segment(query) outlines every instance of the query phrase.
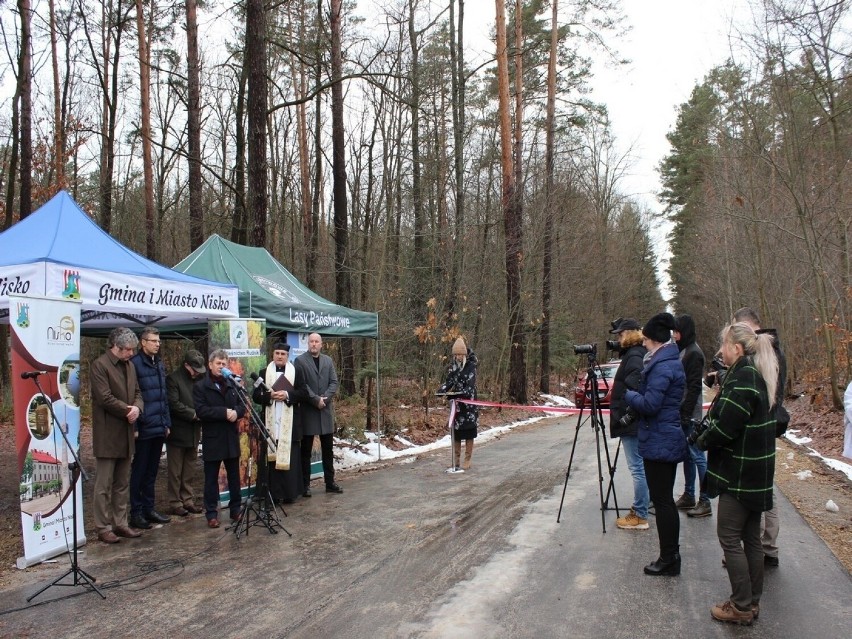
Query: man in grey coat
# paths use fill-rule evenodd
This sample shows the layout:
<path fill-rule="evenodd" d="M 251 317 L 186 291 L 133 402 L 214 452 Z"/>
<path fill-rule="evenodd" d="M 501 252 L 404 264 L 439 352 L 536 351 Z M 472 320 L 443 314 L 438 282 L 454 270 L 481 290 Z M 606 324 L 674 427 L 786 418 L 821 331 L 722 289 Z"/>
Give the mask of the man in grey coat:
<path fill-rule="evenodd" d="M 317 333 L 313 333 L 308 336 L 308 351 L 296 358 L 294 365 L 296 370 L 295 387 L 306 394 L 307 398 L 298 405 L 295 419 L 300 421 L 303 435 L 301 449 L 301 459 L 304 488 L 303 497 L 310 497 L 310 470 L 314 436 L 319 434 L 326 492 L 342 494 L 342 488 L 334 481 L 333 448 L 334 418 L 332 400 L 338 389 L 338 380 L 332 358 L 322 353 L 322 337 Z"/>

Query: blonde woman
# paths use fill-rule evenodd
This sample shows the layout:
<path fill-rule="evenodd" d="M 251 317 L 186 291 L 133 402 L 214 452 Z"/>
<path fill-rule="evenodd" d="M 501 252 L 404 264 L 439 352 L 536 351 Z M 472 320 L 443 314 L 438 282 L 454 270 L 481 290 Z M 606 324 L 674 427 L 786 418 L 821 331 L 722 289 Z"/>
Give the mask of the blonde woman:
<path fill-rule="evenodd" d="M 711 616 L 720 621 L 750 625 L 758 615 L 764 577 L 764 556 L 760 534 L 761 513 L 772 508 L 775 455 L 775 429 L 774 406 L 778 381 L 778 363 L 770 335 L 757 333 L 746 323 L 735 323 L 724 328 L 720 337 L 723 361 L 729 367 L 721 386 L 719 395 L 708 415 L 707 427 L 697 439 L 698 447 L 708 451 L 707 490 L 711 497 L 719 496 L 717 515 L 717 533 L 723 550 L 732 592 L 728 600 L 711 608 Z"/>

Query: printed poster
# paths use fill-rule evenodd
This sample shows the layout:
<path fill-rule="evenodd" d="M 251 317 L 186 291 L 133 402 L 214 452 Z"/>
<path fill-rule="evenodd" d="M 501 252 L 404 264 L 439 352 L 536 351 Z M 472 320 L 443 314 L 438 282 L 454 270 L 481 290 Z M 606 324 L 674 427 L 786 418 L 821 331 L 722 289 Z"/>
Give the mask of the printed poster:
<path fill-rule="evenodd" d="M 71 465 L 80 446 L 80 301 L 33 297 L 10 296 L 12 385 L 17 455 L 24 554 L 16 564 L 21 569 L 73 549 L 74 503 L 76 499 L 78 545 L 85 544 L 82 504 L 82 486 L 79 479 L 72 487 Z"/>

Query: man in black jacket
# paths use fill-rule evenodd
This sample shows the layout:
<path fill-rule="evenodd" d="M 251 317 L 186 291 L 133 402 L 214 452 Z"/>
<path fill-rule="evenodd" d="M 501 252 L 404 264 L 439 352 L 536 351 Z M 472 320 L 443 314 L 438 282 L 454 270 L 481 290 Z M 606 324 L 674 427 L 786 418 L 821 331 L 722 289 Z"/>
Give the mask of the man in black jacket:
<path fill-rule="evenodd" d="M 774 407 L 776 424 L 776 437 L 782 436 L 786 430 L 790 417 L 783 405 L 786 386 L 786 359 L 780 346 L 780 342 L 775 329 L 761 329 L 759 314 L 751 307 L 742 307 L 735 312 L 732 319 L 733 323 L 742 322 L 748 325 L 758 334 L 767 333 L 774 337 L 773 346 L 778 362 L 778 380 Z M 764 512 L 761 524 L 761 537 L 764 553 L 764 565 L 775 567 L 779 565 L 777 540 L 780 529 L 780 523 L 778 515 L 778 500 L 773 496 L 773 508 Z"/>
<path fill-rule="evenodd" d="M 617 527 L 622 529 L 647 530 L 649 526 L 647 519 L 650 500 L 649 493 L 644 471 L 644 464 L 638 450 L 638 421 L 628 413 L 624 396 L 627 389 L 638 390 L 640 386 L 643 360 L 647 350 L 642 344 L 643 338 L 639 322 L 631 317 L 614 321 L 611 333 L 618 335 L 621 361 L 613 381 L 610 410 L 610 434 L 613 438 L 620 437 L 626 461 L 633 480 L 634 488 L 633 504 L 628 514 L 616 520 Z"/>
<path fill-rule="evenodd" d="M 695 322 L 690 315 L 683 314 L 676 317 L 676 328 L 673 335 L 680 352 L 680 358 L 686 377 L 686 385 L 680 411 L 681 424 L 687 437 L 693 428 L 693 420 L 700 421 L 703 414 L 703 383 L 705 360 L 703 352 L 696 342 Z M 704 489 L 704 479 L 707 468 L 706 453 L 689 443 L 689 458 L 683 462 L 684 478 L 684 492 L 675 504 L 681 510 L 686 510 L 689 517 L 706 517 L 712 515 L 712 508 L 709 498 Z M 698 477 L 700 489 L 698 502 L 695 498 L 695 484 L 696 470 Z"/>
<path fill-rule="evenodd" d="M 220 527 L 218 508 L 219 500 L 219 487 L 218 478 L 221 465 L 225 466 L 230 500 L 228 506 L 231 519 L 238 522 L 241 518 L 240 449 L 238 422 L 246 414 L 246 408 L 233 385 L 235 381 L 226 379 L 223 372 L 228 362 L 228 354 L 222 349 L 212 351 L 208 359 L 208 373 L 201 376 L 193 385 L 193 400 L 196 413 L 202 423 L 202 449 L 204 465 L 204 506 L 207 523 L 210 528 Z"/>

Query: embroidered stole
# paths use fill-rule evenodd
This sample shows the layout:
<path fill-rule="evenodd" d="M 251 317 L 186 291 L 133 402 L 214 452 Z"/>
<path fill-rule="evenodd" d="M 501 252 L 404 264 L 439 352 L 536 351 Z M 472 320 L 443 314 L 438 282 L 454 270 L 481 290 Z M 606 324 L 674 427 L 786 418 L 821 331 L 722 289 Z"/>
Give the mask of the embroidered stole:
<path fill-rule="evenodd" d="M 268 461 L 275 461 L 275 470 L 290 470 L 290 455 L 292 434 L 293 408 L 282 401 L 272 401 L 271 405 L 266 410 L 266 427 L 271 436 L 275 440 L 277 452 L 268 454 Z M 267 386 L 270 390 L 281 374 L 292 384 L 295 380 L 295 369 L 289 361 L 286 365 L 284 373 L 277 372 L 274 362 L 270 362 L 266 369 L 264 379 Z"/>

